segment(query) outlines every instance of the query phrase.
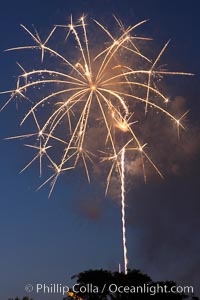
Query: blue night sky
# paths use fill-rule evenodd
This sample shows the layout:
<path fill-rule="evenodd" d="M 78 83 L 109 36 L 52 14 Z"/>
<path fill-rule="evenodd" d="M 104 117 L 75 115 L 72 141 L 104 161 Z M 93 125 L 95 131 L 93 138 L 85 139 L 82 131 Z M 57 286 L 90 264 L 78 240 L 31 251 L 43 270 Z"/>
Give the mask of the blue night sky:
<path fill-rule="evenodd" d="M 85 270 L 99 268 L 117 270 L 118 263 L 122 261 L 121 223 L 120 206 L 114 201 L 104 197 L 104 191 L 97 186 L 87 184 L 80 171 L 76 171 L 60 178 L 52 195 L 48 200 L 49 185 L 36 192 L 37 187 L 42 183 L 38 173 L 38 167 L 36 163 L 25 172 L 19 175 L 19 171 L 31 157 L 21 140 L 5 141 L 5 137 L 21 134 L 18 124 L 20 123 L 19 112 L 13 102 L 0 115 L 0 163 L 1 167 L 0 184 L 0 296 L 2 300 L 10 297 L 25 296 L 24 286 L 28 283 L 58 283 L 71 284 L 71 276 Z M 12 89 L 19 71 L 15 61 L 23 62 L 23 55 L 19 52 L 4 52 L 5 49 L 21 45 L 26 45 L 29 41 L 20 24 L 30 27 L 33 23 L 39 31 L 45 33 L 55 24 L 66 24 L 71 13 L 76 19 L 84 13 L 105 23 L 110 20 L 113 13 L 129 26 L 143 19 L 151 20 L 140 29 L 144 35 L 155 38 L 155 44 L 160 48 L 168 39 L 172 39 L 164 58 L 171 69 L 195 73 L 194 77 L 177 79 L 169 89 L 174 97 L 181 96 L 185 98 L 190 111 L 189 120 L 192 138 L 190 144 L 191 148 L 200 149 L 199 140 L 200 87 L 199 83 L 200 57 L 200 23 L 199 18 L 200 4 L 198 0 L 191 1 L 181 0 L 168 1 L 128 0 L 112 0 L 92 1 L 86 0 L 28 1 L 2 1 L 0 13 L 0 91 Z M 129 261 L 129 267 L 140 269 L 156 280 L 165 280 L 170 279 L 185 284 L 194 284 L 195 294 L 199 295 L 200 261 L 200 240 L 199 236 L 200 216 L 199 185 L 200 181 L 200 158 L 197 151 L 189 151 L 188 157 L 180 163 L 184 166 L 183 175 L 166 174 L 166 180 L 162 181 L 154 176 L 146 185 L 140 179 L 136 185 L 133 178 L 127 196 L 128 205 L 127 210 L 128 226 L 127 230 Z M 38 295 L 31 293 L 33 299 L 62 299 L 62 295 Z M 6 100 L 6 96 L 0 95 L 2 105 Z M 25 56 L 26 64 L 30 63 Z"/>

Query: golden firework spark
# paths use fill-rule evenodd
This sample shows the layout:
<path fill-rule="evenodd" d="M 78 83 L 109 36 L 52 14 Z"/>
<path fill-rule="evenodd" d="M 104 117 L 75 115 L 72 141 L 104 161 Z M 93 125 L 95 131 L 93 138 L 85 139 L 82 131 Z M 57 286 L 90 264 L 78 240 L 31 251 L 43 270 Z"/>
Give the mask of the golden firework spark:
<path fill-rule="evenodd" d="M 71 15 L 69 25 L 55 25 L 47 37 L 43 42 L 37 31 L 32 32 L 22 24 L 21 26 L 31 38 L 34 43 L 28 46 L 15 47 L 7 50 L 39 50 L 41 54 L 41 67 L 27 72 L 24 67 L 18 64 L 22 72 L 17 79 L 16 88 L 0 93 L 11 95 L 0 110 L 5 108 L 10 102 L 19 97 L 31 106 L 22 119 L 21 125 L 25 123 L 28 119 L 32 118 L 36 127 L 36 132 L 8 138 L 8 139 L 25 138 L 35 138 L 34 142 L 24 145 L 36 151 L 35 157 L 24 167 L 22 171 L 26 169 L 38 158 L 40 163 L 40 175 L 42 175 L 42 159 L 46 158 L 52 169 L 53 173 L 40 187 L 51 181 L 50 197 L 59 176 L 65 172 L 74 169 L 80 164 L 84 166 L 86 176 L 89 182 L 91 177 L 90 164 L 107 162 L 109 166 L 106 184 L 106 193 L 114 173 L 118 173 L 122 184 L 122 196 L 124 200 L 124 175 L 125 167 L 124 160 L 125 152 L 140 156 L 145 180 L 145 161 L 149 162 L 161 177 L 163 176 L 145 149 L 146 144 L 138 133 L 136 127 L 140 121 L 136 115 L 138 105 L 143 106 L 143 115 L 147 114 L 149 110 L 160 112 L 176 124 L 178 131 L 183 127 L 181 121 L 184 115 L 178 119 L 165 108 L 169 100 L 157 87 L 155 83 L 155 78 L 167 75 L 193 75 L 189 73 L 167 71 L 159 68 L 158 64 L 169 43 L 165 44 L 155 59 L 148 58 L 142 48 L 144 42 L 152 39 L 136 36 L 136 29 L 148 21 L 142 21 L 132 26 L 125 28 L 120 20 L 114 17 L 117 26 L 116 35 L 111 32 L 102 24 L 96 20 L 91 20 L 93 31 L 91 35 L 84 15 L 78 21 L 74 23 Z M 60 43 L 54 43 L 54 47 L 48 46 L 59 30 L 65 30 L 65 43 L 63 42 L 64 49 L 58 50 Z M 122 205 L 123 238 L 125 243 L 125 206 L 123 200 Z M 46 60 L 50 68 L 42 67 Z M 127 270 L 127 257 L 125 263 Z"/>

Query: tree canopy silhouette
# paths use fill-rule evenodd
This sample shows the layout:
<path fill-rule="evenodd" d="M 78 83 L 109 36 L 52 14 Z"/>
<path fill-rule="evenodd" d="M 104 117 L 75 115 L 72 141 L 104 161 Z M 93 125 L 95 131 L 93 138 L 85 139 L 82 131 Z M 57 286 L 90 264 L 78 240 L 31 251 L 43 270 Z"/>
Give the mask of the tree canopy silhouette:
<path fill-rule="evenodd" d="M 65 299 L 66 300 L 74 299 L 75 300 L 153 300 L 180 300 L 185 299 L 200 300 L 192 294 L 192 290 L 187 291 L 183 293 L 184 290 L 178 289 L 177 291 L 178 285 L 173 281 L 163 281 L 155 282 L 147 275 L 138 270 L 129 270 L 127 274 L 109 271 L 100 269 L 101 270 L 90 270 L 82 272 L 77 275 L 73 276 L 72 279 L 76 279 L 76 283 Z"/>

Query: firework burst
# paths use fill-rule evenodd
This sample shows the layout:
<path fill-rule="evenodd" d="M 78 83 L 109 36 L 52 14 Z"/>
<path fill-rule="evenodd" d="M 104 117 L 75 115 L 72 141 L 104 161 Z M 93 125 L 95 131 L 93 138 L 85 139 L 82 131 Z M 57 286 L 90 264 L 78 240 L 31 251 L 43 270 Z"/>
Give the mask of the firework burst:
<path fill-rule="evenodd" d="M 40 167 L 41 176 L 44 157 L 53 172 L 40 187 L 50 182 L 51 186 L 49 195 L 51 195 L 58 178 L 64 172 L 74 169 L 79 165 L 84 166 L 86 177 L 90 183 L 92 166 L 96 164 L 106 165 L 107 174 L 106 187 L 107 192 L 113 175 L 117 173 L 121 181 L 122 210 L 125 274 L 127 270 L 127 261 L 125 227 L 125 205 L 124 201 L 125 185 L 125 157 L 140 157 L 144 177 L 146 181 L 145 162 L 150 164 L 162 178 L 161 172 L 150 157 L 146 150 L 146 142 L 137 129 L 141 122 L 137 117 L 137 108 L 142 106 L 144 117 L 149 110 L 161 113 L 177 126 L 178 131 L 183 127 L 181 120 L 184 116 L 177 118 L 168 112 L 166 106 L 169 99 L 156 87 L 156 79 L 168 75 L 193 75 L 188 73 L 178 72 L 171 72 L 159 68 L 158 64 L 162 55 L 168 46 L 168 41 L 153 60 L 146 56 L 142 48 L 143 43 L 151 39 L 138 36 L 135 33 L 138 27 L 144 25 L 145 20 L 127 28 L 114 16 L 117 29 L 117 36 L 96 20 L 91 20 L 93 31 L 91 35 L 85 16 L 83 16 L 74 24 L 72 16 L 68 25 L 55 25 L 44 42 L 36 30 L 32 31 L 22 25 L 22 27 L 32 40 L 31 45 L 12 48 L 7 50 L 30 50 L 34 53 L 39 51 L 41 56 L 41 66 L 31 71 L 26 71 L 22 65 L 18 64 L 22 72 L 18 77 L 15 89 L 0 93 L 10 95 L 1 110 L 11 102 L 19 97 L 30 106 L 22 119 L 21 126 L 31 117 L 36 127 L 36 132 L 7 138 L 11 139 L 26 138 L 32 141 L 24 145 L 35 150 L 35 157 L 23 168 L 22 172 L 38 159 Z M 62 50 L 58 50 L 61 42 L 53 43 L 54 47 L 49 45 L 59 31 L 64 31 L 65 36 Z M 48 67 L 44 67 L 46 61 Z"/>

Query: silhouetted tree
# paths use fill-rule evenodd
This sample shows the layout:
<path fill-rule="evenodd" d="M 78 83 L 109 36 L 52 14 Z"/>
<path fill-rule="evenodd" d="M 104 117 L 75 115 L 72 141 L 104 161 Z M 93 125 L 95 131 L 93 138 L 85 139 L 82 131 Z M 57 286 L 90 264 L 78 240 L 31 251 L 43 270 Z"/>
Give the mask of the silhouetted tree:
<path fill-rule="evenodd" d="M 106 300 L 108 295 L 108 291 L 106 288 L 104 291 L 104 285 L 110 285 L 112 282 L 112 273 L 109 271 L 104 270 L 100 269 L 102 270 L 91 270 L 80 273 L 79 274 L 72 277 L 72 279 L 76 278 L 77 280 L 77 284 L 79 284 L 79 290 L 83 289 L 81 288 L 87 286 L 88 290 L 88 291 L 84 293 L 82 292 L 76 294 L 80 297 L 83 297 L 83 299 L 96 300 Z M 95 287 L 96 287 L 96 285 L 101 293 L 92 292 L 91 289 Z"/>
<path fill-rule="evenodd" d="M 172 287 L 176 287 L 176 283 L 172 281 L 167 281 L 153 282 L 151 278 L 147 275 L 138 270 L 129 270 L 127 274 L 115 272 L 113 273 L 109 271 L 103 270 L 91 270 L 82 272 L 77 275 L 73 276 L 72 279 L 76 278 L 77 284 L 74 291 L 72 290 L 68 297 L 64 298 L 66 300 L 72 299 L 77 300 L 153 300 L 181 300 L 185 299 L 200 300 L 194 296 L 190 296 L 176 292 L 172 292 Z"/>

